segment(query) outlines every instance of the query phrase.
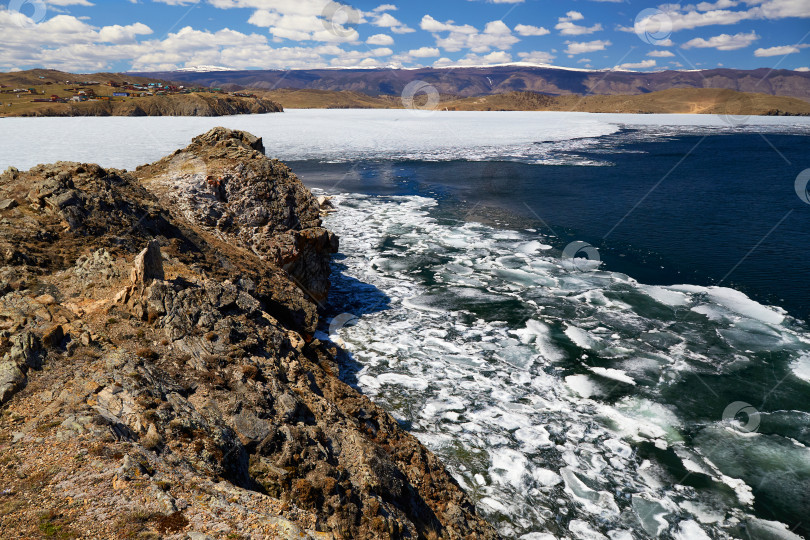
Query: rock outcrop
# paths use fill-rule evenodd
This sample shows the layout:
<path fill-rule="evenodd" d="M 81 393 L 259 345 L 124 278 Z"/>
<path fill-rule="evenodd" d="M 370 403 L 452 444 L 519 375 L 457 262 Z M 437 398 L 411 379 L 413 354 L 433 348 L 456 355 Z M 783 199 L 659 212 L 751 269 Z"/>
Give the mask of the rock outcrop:
<path fill-rule="evenodd" d="M 220 116 L 242 114 L 259 114 L 283 112 L 281 105 L 269 99 L 199 94 L 180 94 L 182 95 L 154 96 L 138 98 L 125 101 L 99 101 L 75 103 L 56 104 L 22 113 L 21 116 L 46 116 L 51 117 L 74 116 Z"/>
<path fill-rule="evenodd" d="M 243 132 L 216 128 L 198 137 L 186 148 L 151 165 L 139 169 L 137 173 L 145 185 L 162 200 L 164 208 L 178 208 L 183 217 L 230 244 L 244 246 L 262 259 L 284 269 L 300 288 L 316 302 L 322 301 L 328 292 L 329 259 L 321 254 L 337 251 L 338 243 L 334 235 L 320 226 L 320 207 L 312 195 L 297 179 L 290 169 L 278 161 L 265 158 L 262 140 Z"/>
<path fill-rule="evenodd" d="M 0 537 L 53 536 L 171 538 L 492 538 L 496 536 L 437 458 L 376 405 L 340 380 L 335 346 L 315 339 L 319 303 L 328 293 L 329 259 L 337 249 L 337 238 L 321 226 L 319 204 L 286 166 L 263 155 L 262 140 L 243 132 L 217 128 L 197 138 L 188 147 L 132 173 L 67 161 L 22 172 L 10 169 L 0 177 L 0 199 L 17 202 L 0 210 L 0 487 Z"/>

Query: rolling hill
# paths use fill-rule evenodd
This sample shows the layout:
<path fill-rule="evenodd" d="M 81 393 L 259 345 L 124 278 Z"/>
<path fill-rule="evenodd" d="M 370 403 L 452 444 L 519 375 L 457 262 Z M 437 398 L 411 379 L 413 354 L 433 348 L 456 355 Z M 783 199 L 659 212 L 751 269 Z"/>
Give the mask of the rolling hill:
<path fill-rule="evenodd" d="M 418 69 L 333 69 L 280 71 L 266 70 L 200 72 L 161 72 L 132 74 L 201 85 L 235 89 L 247 88 L 262 89 L 306 89 L 356 92 L 373 96 L 384 95 L 400 95 L 410 82 L 423 81 L 435 87 L 440 94 L 467 97 L 499 94 L 518 91 L 528 91 L 552 95 L 584 94 L 607 95 L 638 95 L 676 88 L 711 88 L 798 98 L 810 101 L 810 72 L 761 69 L 751 70 L 717 69 L 698 71 L 633 72 L 627 71 L 591 71 L 517 65 L 478 68 Z"/>

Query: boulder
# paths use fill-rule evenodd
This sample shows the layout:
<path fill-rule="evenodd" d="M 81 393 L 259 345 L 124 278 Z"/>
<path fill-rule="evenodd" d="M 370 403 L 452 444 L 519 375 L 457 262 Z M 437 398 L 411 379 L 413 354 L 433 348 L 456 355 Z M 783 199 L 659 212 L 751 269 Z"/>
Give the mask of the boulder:
<path fill-rule="evenodd" d="M 32 331 L 27 330 L 11 338 L 12 345 L 9 354 L 9 360 L 25 371 L 29 368 L 38 369 L 42 367 L 42 352 L 40 340 Z"/>
<path fill-rule="evenodd" d="M 0 202 L 0 211 L 3 210 L 9 210 L 14 208 L 18 206 L 18 204 L 16 200 L 12 199 L 5 199 L 1 201 Z"/>
<path fill-rule="evenodd" d="M 134 267 L 131 274 L 131 278 L 132 284 L 141 289 L 149 285 L 152 281 L 165 279 L 162 257 L 159 243 L 155 240 L 151 240 L 145 249 L 139 253 L 135 260 Z"/>
<path fill-rule="evenodd" d="M 46 348 L 55 348 L 60 346 L 65 336 L 63 327 L 60 325 L 52 325 L 43 333 L 41 341 Z"/>
<path fill-rule="evenodd" d="M 15 362 L 0 362 L 0 404 L 4 403 L 25 386 L 26 380 L 25 375 Z"/>

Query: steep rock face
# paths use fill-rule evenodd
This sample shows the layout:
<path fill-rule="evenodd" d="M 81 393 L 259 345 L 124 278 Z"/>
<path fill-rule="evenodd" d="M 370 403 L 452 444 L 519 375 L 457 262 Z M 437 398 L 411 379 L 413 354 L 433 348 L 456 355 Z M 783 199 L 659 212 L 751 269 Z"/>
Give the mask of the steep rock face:
<path fill-rule="evenodd" d="M 194 140 L 189 147 L 133 174 L 80 163 L 43 164 L 23 173 L 12 169 L 0 176 L 0 198 L 19 202 L 0 211 L 0 445 L 3 490 L 0 536 L 34 537 L 44 531 L 87 537 L 185 536 L 193 533 L 250 538 L 495 538 L 493 530 L 476 515 L 474 507 L 439 461 L 382 410 L 339 379 L 335 348 L 312 337 L 317 320 L 316 297 L 302 282 L 326 295 L 329 281 L 321 284 L 337 239 L 320 226 L 317 202 L 284 165 L 263 156 L 260 140 L 246 133 L 218 128 Z"/>
<path fill-rule="evenodd" d="M 319 205 L 312 195 L 300 182 L 286 165 L 265 157 L 261 139 L 242 132 L 216 128 L 196 138 L 188 147 L 150 166 L 139 168 L 137 175 L 161 200 L 165 208 L 177 208 L 184 217 L 227 242 L 246 247 L 263 259 L 283 269 L 316 302 L 322 301 L 328 293 L 329 259 L 323 253 L 335 253 L 339 247 L 337 237 L 320 226 Z"/>
<path fill-rule="evenodd" d="M 105 102 L 89 102 L 58 104 L 23 115 L 32 116 L 207 116 L 205 117 L 243 114 L 262 114 L 284 111 L 278 103 L 266 99 L 237 97 L 229 96 L 225 97 L 195 94 L 183 94 L 185 95 L 151 96 L 127 101 Z"/>

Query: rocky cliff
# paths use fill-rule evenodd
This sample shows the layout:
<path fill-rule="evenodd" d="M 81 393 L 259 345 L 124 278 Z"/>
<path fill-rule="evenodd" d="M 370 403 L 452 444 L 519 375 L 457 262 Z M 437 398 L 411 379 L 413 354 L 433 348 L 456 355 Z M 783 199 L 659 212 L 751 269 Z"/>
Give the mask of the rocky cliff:
<path fill-rule="evenodd" d="M 217 116 L 243 114 L 260 114 L 284 111 L 278 103 L 267 99 L 199 94 L 179 94 L 181 95 L 155 96 L 108 102 L 102 101 L 71 103 L 58 103 L 27 109 L 19 113 L 20 116 Z"/>
<path fill-rule="evenodd" d="M 286 166 L 265 156 L 261 140 L 247 133 L 216 128 L 172 155 L 130 173 L 89 164 L 60 162 L 21 172 L 10 168 L 0 180 L 0 537 L 281 538 L 495 538 L 493 530 L 477 516 L 474 507 L 439 461 L 381 409 L 340 380 L 334 345 L 315 339 L 319 303 L 328 293 L 329 256 L 337 250 L 337 239 L 321 226 L 318 203 Z"/>

